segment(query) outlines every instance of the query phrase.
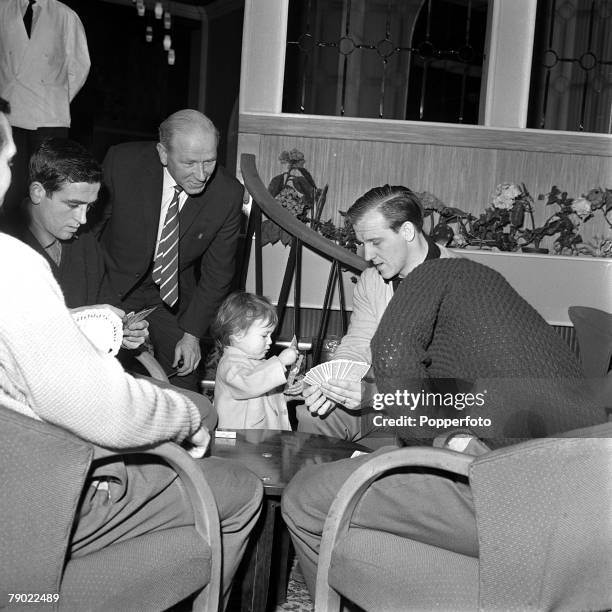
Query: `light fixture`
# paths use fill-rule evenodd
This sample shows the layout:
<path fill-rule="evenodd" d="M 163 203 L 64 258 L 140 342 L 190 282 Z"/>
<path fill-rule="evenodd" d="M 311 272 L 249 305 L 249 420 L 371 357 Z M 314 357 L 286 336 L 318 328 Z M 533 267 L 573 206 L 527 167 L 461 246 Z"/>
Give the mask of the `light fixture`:
<path fill-rule="evenodd" d="M 163 20 L 164 37 L 159 34 L 159 38 L 162 42 L 163 48 L 168 54 L 167 60 L 169 65 L 174 65 L 176 58 L 175 52 L 172 48 L 172 40 L 171 36 L 172 24 L 172 16 L 170 12 L 170 3 L 166 0 L 131 0 L 136 7 L 137 13 L 139 17 L 147 17 L 145 29 L 145 39 L 147 43 L 153 42 L 156 28 L 161 31 L 161 23 L 159 29 L 152 21 L 153 15 L 156 20 Z"/>

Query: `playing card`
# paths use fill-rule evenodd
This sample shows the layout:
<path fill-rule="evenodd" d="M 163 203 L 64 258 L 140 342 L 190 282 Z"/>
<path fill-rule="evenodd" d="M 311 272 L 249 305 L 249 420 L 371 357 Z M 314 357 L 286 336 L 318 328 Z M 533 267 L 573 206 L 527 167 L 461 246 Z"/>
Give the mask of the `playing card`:
<path fill-rule="evenodd" d="M 299 372 L 302 364 L 304 355 L 303 354 L 299 354 L 297 359 L 295 363 L 291 367 L 288 374 L 287 381 L 287 386 L 292 386 L 295 381 L 296 376 Z"/>
<path fill-rule="evenodd" d="M 338 359 L 323 363 L 316 366 L 309 371 L 304 378 L 304 382 L 308 384 L 319 384 L 327 381 L 331 379 L 341 379 L 353 381 L 360 381 L 370 368 L 370 365 L 364 362 L 358 362 L 351 360 Z"/>
<path fill-rule="evenodd" d="M 143 309 L 136 313 L 129 313 L 125 318 L 125 325 L 129 325 L 140 321 L 144 319 L 155 310 L 158 306 L 154 306 Z"/>

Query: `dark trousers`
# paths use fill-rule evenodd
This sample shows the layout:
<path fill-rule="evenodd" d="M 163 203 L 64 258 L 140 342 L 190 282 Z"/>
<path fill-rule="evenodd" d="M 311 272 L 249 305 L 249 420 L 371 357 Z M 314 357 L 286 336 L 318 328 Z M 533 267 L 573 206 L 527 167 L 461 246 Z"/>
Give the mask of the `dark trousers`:
<path fill-rule="evenodd" d="M 148 316 L 150 340 L 154 350 L 154 355 L 166 373 L 170 376 L 175 370 L 173 366 L 175 348 L 178 341 L 182 338 L 184 331 L 179 327 L 177 307 L 171 309 L 161 300 L 158 288 L 150 278 L 138 287 L 122 302 L 115 304 L 127 313 L 131 311 L 137 312 L 146 307 L 157 306 L 156 310 Z M 193 391 L 199 391 L 200 366 L 194 372 L 185 376 L 174 375 L 170 379 L 173 385 Z M 122 356 L 121 360 L 125 368 L 132 369 Z"/>
<path fill-rule="evenodd" d="M 31 156 L 42 142 L 49 137 L 60 137 L 67 138 L 69 129 L 65 127 L 41 127 L 35 130 L 29 130 L 13 126 L 12 131 L 17 151 L 13 160 L 12 181 L 5 198 L 2 212 L 7 229 L 16 224 L 20 221 L 21 209 L 21 203 L 28 194 L 29 180 L 29 161 Z"/>

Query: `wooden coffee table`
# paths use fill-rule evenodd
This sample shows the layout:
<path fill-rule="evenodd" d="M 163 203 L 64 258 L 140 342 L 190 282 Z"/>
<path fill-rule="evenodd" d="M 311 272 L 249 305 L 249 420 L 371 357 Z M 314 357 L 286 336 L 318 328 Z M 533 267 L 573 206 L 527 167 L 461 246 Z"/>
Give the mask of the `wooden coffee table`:
<path fill-rule="evenodd" d="M 329 462 L 349 457 L 356 451 L 371 452 L 368 448 L 355 443 L 320 435 L 289 431 L 269 430 L 237 430 L 235 439 L 215 437 L 213 443 L 211 455 L 241 462 L 262 480 L 265 495 L 262 515 L 254 531 L 236 582 L 241 579 L 241 610 L 264 612 L 267 608 L 273 551 L 278 567 L 273 576 L 275 591 L 274 601 L 283 599 L 286 587 L 289 544 L 289 537 L 282 520 L 277 520 L 280 510 L 281 495 L 292 477 L 304 466 Z"/>

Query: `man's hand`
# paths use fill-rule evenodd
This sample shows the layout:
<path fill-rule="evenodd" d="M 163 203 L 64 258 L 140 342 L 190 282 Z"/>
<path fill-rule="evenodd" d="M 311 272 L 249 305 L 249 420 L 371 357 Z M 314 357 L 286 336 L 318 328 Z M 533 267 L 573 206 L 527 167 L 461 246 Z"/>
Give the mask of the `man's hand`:
<path fill-rule="evenodd" d="M 342 379 L 331 379 L 320 384 L 322 393 L 330 400 L 350 410 L 360 408 L 362 403 L 362 385 L 361 381 L 350 381 Z"/>
<path fill-rule="evenodd" d="M 187 449 L 189 453 L 193 458 L 198 459 L 203 458 L 210 443 L 210 434 L 205 425 L 201 425 L 197 431 L 185 440 Z"/>
<path fill-rule="evenodd" d="M 195 370 L 199 363 L 201 358 L 201 352 L 198 338 L 186 332 L 176 345 L 172 367 L 177 369 L 177 376 L 186 376 Z"/>
<path fill-rule="evenodd" d="M 323 416 L 330 412 L 334 407 L 334 402 L 333 402 L 324 396 L 320 387 L 315 385 L 304 387 L 303 394 L 307 407 L 311 414 L 314 415 Z"/>
<path fill-rule="evenodd" d="M 142 345 L 148 337 L 148 328 L 149 324 L 145 319 L 140 321 L 134 322 L 124 325 L 123 332 L 122 347 L 128 349 L 135 349 Z"/>
<path fill-rule="evenodd" d="M 324 416 L 339 405 L 349 410 L 355 410 L 361 408 L 377 391 L 375 383 L 362 381 L 351 381 L 340 379 L 332 379 L 315 386 L 306 387 L 303 392 L 307 407 L 313 415 Z"/>

